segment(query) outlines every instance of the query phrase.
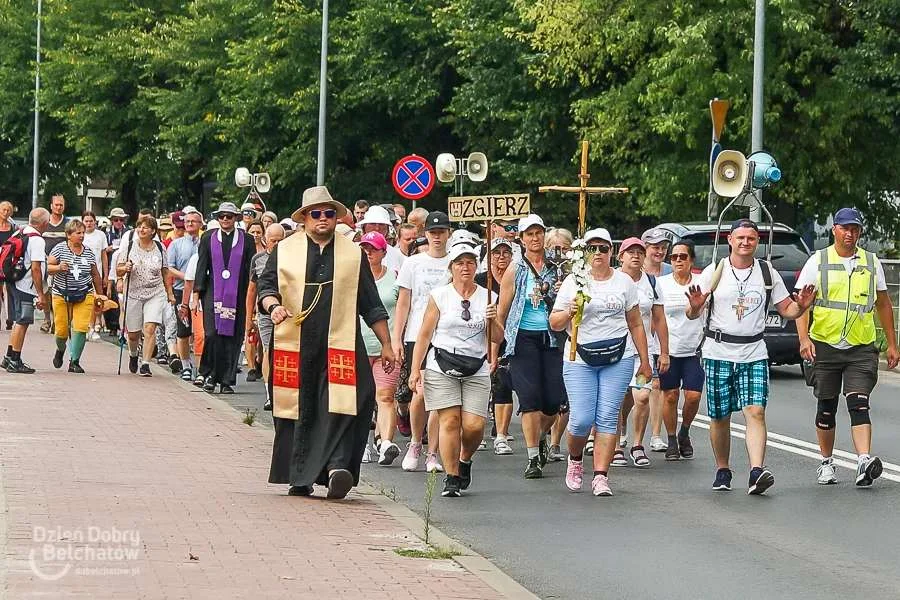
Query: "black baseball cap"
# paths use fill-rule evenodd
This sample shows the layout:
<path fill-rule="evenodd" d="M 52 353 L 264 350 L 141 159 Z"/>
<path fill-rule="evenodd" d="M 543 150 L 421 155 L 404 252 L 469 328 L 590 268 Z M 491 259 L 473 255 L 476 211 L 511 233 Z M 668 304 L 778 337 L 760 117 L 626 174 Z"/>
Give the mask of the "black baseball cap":
<path fill-rule="evenodd" d="M 749 219 L 745 218 L 741 218 L 733 222 L 731 226 L 731 230 L 732 232 L 740 228 L 751 228 L 758 232 L 760 231 L 756 223 Z"/>
<path fill-rule="evenodd" d="M 426 220 L 424 230 L 427 231 L 438 229 L 445 229 L 449 230 L 451 227 L 450 219 L 446 213 L 439 211 L 433 211 L 428 214 Z"/>

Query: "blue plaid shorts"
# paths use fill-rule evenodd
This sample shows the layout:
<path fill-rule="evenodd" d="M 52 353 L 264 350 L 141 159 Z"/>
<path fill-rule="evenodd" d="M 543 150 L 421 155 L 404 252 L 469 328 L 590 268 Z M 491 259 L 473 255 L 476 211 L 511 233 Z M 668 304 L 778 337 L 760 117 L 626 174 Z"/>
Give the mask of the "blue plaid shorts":
<path fill-rule="evenodd" d="M 759 406 L 766 407 L 769 391 L 769 378 L 768 361 L 764 359 L 748 363 L 736 363 L 724 360 L 704 359 L 704 367 L 706 375 L 707 401 L 708 416 L 715 420 L 726 418 L 733 412 L 739 412 L 747 406 Z"/>

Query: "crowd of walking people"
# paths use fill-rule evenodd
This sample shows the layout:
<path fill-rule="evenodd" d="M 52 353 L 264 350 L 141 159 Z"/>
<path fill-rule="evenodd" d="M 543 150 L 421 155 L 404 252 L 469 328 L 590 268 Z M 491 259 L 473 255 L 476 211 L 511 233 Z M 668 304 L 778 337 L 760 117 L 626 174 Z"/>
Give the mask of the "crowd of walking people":
<path fill-rule="evenodd" d="M 35 208 L 21 228 L 12 224 L 10 203 L 0 202 L 0 233 L 10 342 L 1 366 L 11 373 L 35 373 L 22 357 L 26 333 L 38 309 L 46 316 L 41 329 L 56 336 L 52 367 L 60 369 L 68 352 L 68 373 L 82 373 L 85 345 L 105 332 L 128 350 L 128 372 L 150 378 L 154 361 L 210 393 L 234 394 L 238 371 L 246 368 L 246 382 L 262 381 L 277 426 L 270 482 L 290 484 L 290 495 L 309 495 L 314 484 L 328 486 L 328 497 L 341 498 L 358 482 L 360 461 L 420 471 L 445 472 L 442 497 L 458 497 L 473 485 L 473 465 L 480 449 L 502 456 L 522 455 L 524 479 L 540 479 L 549 461 L 566 461 L 565 487 L 574 493 L 583 490 L 587 460 L 590 491 L 596 496 L 613 496 L 613 467 L 649 468 L 656 452 L 666 461 L 692 460 L 697 452 L 690 432 L 705 388 L 717 492 L 731 490 L 730 419 L 737 412 L 747 421 L 748 494 L 764 494 L 776 481 L 766 462 L 769 362 L 763 334 L 770 310 L 799 323 L 801 352 L 814 368 L 813 392 L 818 402 L 815 423 L 823 458 L 816 479 L 822 485 L 836 483 L 832 454 L 838 396 L 845 395 L 859 461 L 855 485 L 868 488 L 881 474 L 881 460 L 872 455 L 868 398 L 877 380 L 874 317 L 892 331 L 893 313 L 878 257 L 857 247 L 864 222 L 856 209 L 843 209 L 834 215 L 835 245 L 811 255 L 794 291 L 787 288 L 777 270 L 759 256 L 760 226 L 744 217 L 729 225 L 725 258 L 698 267 L 694 245 L 655 228 L 617 243 L 606 228 L 594 227 L 577 240 L 567 229 L 548 227 L 537 213 L 514 221 L 492 221 L 490 244 L 478 232 L 455 226 L 445 213 L 358 201 L 350 211 L 320 186 L 306 191 L 301 208 L 283 220 L 257 204 L 220 203 L 208 223 L 192 205 L 162 216 L 143 211 L 133 219 L 119 207 L 100 218 L 91 212 L 66 219 L 64 198 L 54 195 L 48 209 Z M 888 335 L 886 354 L 889 369 L 900 360 L 895 341 Z M 520 415 L 522 436 L 520 451 L 509 428 L 514 414 Z"/>

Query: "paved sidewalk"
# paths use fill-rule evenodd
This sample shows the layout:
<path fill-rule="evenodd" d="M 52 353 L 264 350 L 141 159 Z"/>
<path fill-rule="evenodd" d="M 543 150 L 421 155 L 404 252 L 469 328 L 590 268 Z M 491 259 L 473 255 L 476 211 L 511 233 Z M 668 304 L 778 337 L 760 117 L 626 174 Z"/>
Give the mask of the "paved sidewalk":
<path fill-rule="evenodd" d="M 155 377 L 144 379 L 127 373 L 115 376 L 118 349 L 106 343 L 88 343 L 82 363 L 87 373 L 82 376 L 51 368 L 52 338 L 33 329 L 25 343 L 25 360 L 39 371 L 33 376 L 0 373 L 0 556 L 0 588 L 8 598 L 352 598 L 415 599 L 521 597 L 527 593 L 472 553 L 455 561 L 398 557 L 394 549 L 424 546 L 411 530 L 417 521 L 380 494 L 354 492 L 346 501 L 326 502 L 318 488 L 316 498 L 287 498 L 285 486 L 267 485 L 272 430 L 242 423 L 242 416 L 214 397 L 192 388 L 154 366 Z M 9 333 L 1 332 L 0 348 L 5 349 Z"/>

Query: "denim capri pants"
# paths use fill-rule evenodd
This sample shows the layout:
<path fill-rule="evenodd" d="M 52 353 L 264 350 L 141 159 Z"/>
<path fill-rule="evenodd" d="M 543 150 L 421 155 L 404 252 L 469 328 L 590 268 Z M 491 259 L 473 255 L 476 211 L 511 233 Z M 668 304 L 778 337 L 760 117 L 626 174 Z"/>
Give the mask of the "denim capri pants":
<path fill-rule="evenodd" d="M 574 437 L 586 437 L 593 426 L 599 434 L 616 434 L 620 410 L 626 390 L 633 374 L 635 359 L 634 354 L 614 364 L 594 367 L 581 363 L 563 361 L 563 376 L 568 395 L 570 411 L 568 430 Z"/>

